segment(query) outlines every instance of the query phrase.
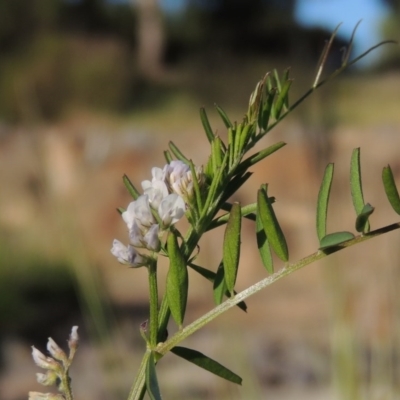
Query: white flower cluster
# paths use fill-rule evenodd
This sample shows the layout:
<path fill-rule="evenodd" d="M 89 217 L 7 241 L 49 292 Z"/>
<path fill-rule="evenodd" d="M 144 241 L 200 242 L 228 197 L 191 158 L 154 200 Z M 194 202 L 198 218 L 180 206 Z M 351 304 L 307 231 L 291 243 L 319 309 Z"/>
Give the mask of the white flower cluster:
<path fill-rule="evenodd" d="M 148 259 L 146 255 L 136 250 L 141 248 L 154 252 L 160 251 L 160 238 L 167 229 L 178 221 L 185 213 L 187 203 L 193 195 L 193 181 L 190 167 L 182 161 L 172 161 L 163 168 L 152 168 L 152 181 L 146 180 L 141 183 L 144 194 L 128 205 L 126 211 L 122 213 L 122 217 L 127 226 L 129 233 L 130 244 L 126 246 L 118 240 L 114 240 L 111 252 L 121 263 L 136 267 L 147 265 Z M 201 169 L 196 169 L 196 174 L 201 177 Z M 158 215 L 158 222 L 154 216 L 153 212 Z"/>
<path fill-rule="evenodd" d="M 68 370 L 71 364 L 78 346 L 79 338 L 77 331 L 79 327 L 75 326 L 72 329 L 68 342 L 69 352 L 68 356 L 57 344 L 52 338 L 48 338 L 47 349 L 51 356 L 47 356 L 45 355 L 33 346 L 32 347 L 32 356 L 36 365 L 46 370 L 46 373 L 37 373 L 37 382 L 45 386 L 49 386 L 57 383 L 59 391 L 65 394 L 71 390 L 67 386 L 70 379 L 68 376 Z M 64 400 L 66 397 L 62 394 L 47 393 L 33 392 L 29 392 L 29 400 Z"/>

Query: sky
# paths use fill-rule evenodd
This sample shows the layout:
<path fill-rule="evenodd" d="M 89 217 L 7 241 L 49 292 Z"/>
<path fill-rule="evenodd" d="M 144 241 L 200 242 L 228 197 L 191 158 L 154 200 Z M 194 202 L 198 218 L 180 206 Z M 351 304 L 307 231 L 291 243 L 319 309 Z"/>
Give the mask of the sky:
<path fill-rule="evenodd" d="M 333 31 L 338 24 L 342 23 L 339 32 L 349 38 L 355 25 L 361 20 L 362 21 L 357 30 L 354 50 L 356 56 L 385 38 L 381 37 L 380 32 L 380 24 L 384 17 L 389 13 L 389 9 L 379 0 L 297 0 L 296 14 L 296 18 L 299 23 L 304 26 L 315 27 L 323 27 Z M 379 55 L 379 50 L 371 53 L 364 61 L 364 65 L 370 65 Z"/>
<path fill-rule="evenodd" d="M 354 49 L 356 55 L 366 50 L 383 39 L 380 35 L 380 24 L 383 18 L 388 14 L 389 10 L 380 0 L 297 0 L 297 4 L 295 12 L 295 16 L 297 20 L 301 25 L 309 27 L 321 27 L 333 31 L 340 22 L 342 24 L 338 33 L 345 38 L 350 38 L 352 31 L 358 21 L 363 20 L 357 30 L 356 39 Z M 163 8 L 168 12 L 178 12 L 185 4 L 185 0 L 160 0 Z M 372 64 L 379 55 L 379 51 L 375 51 L 362 61 L 364 66 Z"/>

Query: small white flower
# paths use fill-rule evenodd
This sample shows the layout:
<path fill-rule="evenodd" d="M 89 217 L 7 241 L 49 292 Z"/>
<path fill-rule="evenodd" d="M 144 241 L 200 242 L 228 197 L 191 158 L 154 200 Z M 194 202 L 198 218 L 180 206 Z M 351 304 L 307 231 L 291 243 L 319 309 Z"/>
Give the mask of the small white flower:
<path fill-rule="evenodd" d="M 116 239 L 114 239 L 112 248 L 111 253 L 117 258 L 120 263 L 129 265 L 133 267 L 139 267 L 145 265 L 145 258 L 143 257 L 130 245 L 126 246 Z"/>
<path fill-rule="evenodd" d="M 157 209 L 162 200 L 169 194 L 167 186 L 165 182 L 160 180 L 153 180 L 152 182 L 148 181 L 142 181 L 142 187 L 144 191 L 144 194 L 148 196 L 149 202 L 151 206 L 155 209 Z"/>
<path fill-rule="evenodd" d="M 148 229 L 141 229 L 135 221 L 129 233 L 130 240 L 130 244 L 135 247 L 144 248 L 154 251 L 159 251 L 160 247 L 160 242 L 158 234 L 159 234 L 159 224 L 154 224 Z"/>
<path fill-rule="evenodd" d="M 161 243 L 160 245 L 159 232 L 159 225 L 154 223 L 144 236 L 143 238 L 145 245 L 146 248 L 152 251 L 158 252 L 160 249 Z"/>
<path fill-rule="evenodd" d="M 51 355 L 51 356 L 57 360 L 61 361 L 65 364 L 67 361 L 67 357 L 65 353 L 51 337 L 48 337 L 47 349 Z"/>
<path fill-rule="evenodd" d="M 176 194 L 170 194 L 162 201 L 158 209 L 158 213 L 163 223 L 164 227 L 167 227 L 179 221 L 185 213 L 185 203 L 182 197 Z"/>
<path fill-rule="evenodd" d="M 73 326 L 71 330 L 71 331 L 68 342 L 68 346 L 70 351 L 69 356 L 69 360 L 73 361 L 72 360 L 78 347 L 79 341 L 79 336 L 77 330 L 78 330 L 78 326 Z"/>
<path fill-rule="evenodd" d="M 192 173 L 189 166 L 181 161 L 174 161 L 164 167 L 167 183 L 168 181 L 171 191 L 179 195 L 185 199 L 185 200 L 190 202 L 190 199 L 193 195 L 194 186 Z M 195 167 L 196 177 L 200 186 L 203 184 L 204 180 L 203 172 L 201 167 Z"/>
<path fill-rule="evenodd" d="M 60 371 L 61 369 L 61 365 L 51 357 L 47 357 L 41 352 L 33 346 L 32 347 L 32 355 L 33 359 L 37 366 L 41 367 L 42 368 L 56 371 Z"/>
<path fill-rule="evenodd" d="M 165 173 L 166 179 L 171 185 L 171 186 L 176 182 L 180 181 L 190 170 L 189 166 L 183 162 L 179 160 L 173 160 L 163 168 Z"/>
<path fill-rule="evenodd" d="M 156 222 L 151 212 L 149 201 L 149 196 L 145 195 L 140 196 L 134 201 L 129 204 L 127 210 L 122 213 L 122 217 L 126 223 L 130 231 L 134 223 L 135 222 L 144 227 L 149 227 Z"/>

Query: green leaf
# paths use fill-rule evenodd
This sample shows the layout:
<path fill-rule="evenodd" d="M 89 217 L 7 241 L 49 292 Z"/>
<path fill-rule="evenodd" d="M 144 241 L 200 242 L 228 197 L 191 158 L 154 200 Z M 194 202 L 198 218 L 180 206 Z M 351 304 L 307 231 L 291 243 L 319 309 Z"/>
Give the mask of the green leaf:
<path fill-rule="evenodd" d="M 215 175 L 220 167 L 223 161 L 224 155 L 222 147 L 222 143 L 221 139 L 217 136 L 213 140 L 211 148 L 212 154 L 211 153 L 212 159 L 213 171 L 213 175 Z"/>
<path fill-rule="evenodd" d="M 272 112 L 273 104 L 277 91 L 274 87 L 272 89 L 268 91 L 268 94 L 263 96 L 262 103 L 260 107 L 260 110 L 258 118 L 258 124 L 259 128 L 265 131 L 267 130 L 270 117 Z"/>
<path fill-rule="evenodd" d="M 279 258 L 284 261 L 288 261 L 288 257 L 289 257 L 287 245 L 285 238 L 277 219 L 275 214 L 270 200 L 267 195 L 267 185 L 262 185 L 261 189 L 258 190 L 257 203 L 257 212 L 260 217 L 261 222 L 264 229 L 267 237 L 272 248 Z"/>
<path fill-rule="evenodd" d="M 351 159 L 350 178 L 351 188 L 351 192 L 353 203 L 357 217 L 361 213 L 364 207 L 364 200 L 363 195 L 361 174 L 360 159 L 360 147 L 353 150 Z M 369 232 L 369 222 L 367 221 L 363 232 Z"/>
<path fill-rule="evenodd" d="M 242 378 L 214 360 L 210 358 L 202 353 L 195 350 L 179 346 L 175 346 L 175 347 L 171 349 L 171 352 L 180 357 L 216 375 L 233 383 L 241 385 L 242 382 Z"/>
<path fill-rule="evenodd" d="M 214 282 L 216 278 L 216 274 L 213 272 L 207 269 L 192 263 L 189 263 L 189 267 L 211 282 L 214 283 Z M 247 311 L 247 307 L 246 302 L 242 301 L 237 304 L 239 308 L 246 312 Z M 226 289 L 225 294 L 228 297 L 230 297 L 230 294 Z M 236 295 L 236 292 L 234 292 L 234 295 Z"/>
<path fill-rule="evenodd" d="M 208 140 L 211 144 L 214 138 L 214 134 L 213 132 L 210 124 L 204 107 L 203 107 L 201 108 L 200 109 L 200 116 L 202 124 Z"/>
<path fill-rule="evenodd" d="M 175 144 L 171 141 L 169 143 L 169 147 L 171 151 L 178 160 L 182 161 L 187 164 L 189 164 L 190 160 L 185 156 L 183 154 Z"/>
<path fill-rule="evenodd" d="M 275 152 L 281 148 L 286 145 L 286 143 L 281 141 L 272 145 L 267 148 L 260 151 L 254 154 L 243 161 L 239 165 L 237 169 L 237 171 L 241 173 L 245 171 L 252 166 Z"/>
<path fill-rule="evenodd" d="M 196 204 L 198 210 L 201 211 L 203 206 L 202 196 L 199 184 L 198 178 L 194 164 L 193 164 L 192 160 L 189 161 L 189 165 L 191 172 L 192 176 L 193 186 L 195 194 Z"/>
<path fill-rule="evenodd" d="M 123 182 L 129 193 L 133 198 L 135 201 L 140 195 L 140 193 L 135 187 L 130 180 L 126 174 L 124 174 L 123 177 Z"/>
<path fill-rule="evenodd" d="M 257 244 L 261 259 L 264 266 L 271 275 L 274 271 L 274 267 L 270 246 L 268 242 L 268 239 L 262 225 L 261 220 L 257 212 L 256 217 L 256 232 Z"/>
<path fill-rule="evenodd" d="M 213 177 L 207 193 L 207 196 L 200 218 L 204 218 L 207 214 L 211 205 L 215 199 L 217 191 L 221 184 L 226 173 L 225 167 L 226 167 L 228 160 L 228 152 L 226 152 L 222 161 L 221 165 L 214 175 Z"/>
<path fill-rule="evenodd" d="M 166 293 L 170 310 L 173 318 L 180 328 L 182 325 L 186 308 L 188 292 L 188 273 L 186 264 L 179 248 L 176 236 L 170 232 L 167 241 L 167 249 L 170 262 L 169 269 L 167 274 Z"/>
<path fill-rule="evenodd" d="M 227 187 L 225 189 L 222 198 L 222 202 L 224 202 L 228 199 L 251 177 L 252 173 L 250 172 L 244 172 L 246 173 L 236 175 L 229 183 Z"/>
<path fill-rule="evenodd" d="M 319 250 L 326 250 L 329 248 L 338 246 L 345 242 L 354 238 L 354 236 L 352 233 L 344 231 L 345 232 L 337 232 L 324 236 L 320 241 L 320 245 Z"/>
<path fill-rule="evenodd" d="M 223 262 L 225 273 L 225 280 L 228 291 L 233 294 L 234 287 L 236 280 L 239 263 L 240 253 L 241 225 L 241 207 L 239 203 L 234 203 L 231 210 L 225 232 L 223 246 Z"/>
<path fill-rule="evenodd" d="M 162 399 L 158 383 L 155 366 L 154 354 L 152 351 L 147 361 L 145 378 L 146 384 L 146 388 L 149 396 L 151 400 L 160 400 Z"/>
<path fill-rule="evenodd" d="M 225 294 L 227 290 L 227 286 L 226 286 L 224 274 L 225 274 L 224 269 L 222 261 L 218 267 L 213 286 L 214 301 L 216 305 L 218 305 L 222 303 L 224 295 Z"/>
<path fill-rule="evenodd" d="M 233 124 L 231 122 L 229 118 L 223 109 L 216 104 L 215 103 L 215 107 L 225 125 L 226 128 L 233 128 Z"/>
<path fill-rule="evenodd" d="M 173 162 L 173 158 L 171 154 L 168 150 L 164 151 L 163 153 L 167 163 L 169 164 L 169 162 L 170 164 L 172 160 Z"/>
<path fill-rule="evenodd" d="M 292 82 L 292 80 L 288 80 L 283 84 L 282 89 L 279 93 L 274 105 L 274 116 L 277 120 L 279 118 L 285 104 L 288 104 L 288 95 Z"/>
<path fill-rule="evenodd" d="M 366 227 L 368 224 L 369 216 L 373 213 L 375 208 L 373 207 L 368 203 L 363 207 L 363 209 L 359 215 L 357 216 L 355 226 L 357 231 L 359 232 L 366 233 Z"/>
<path fill-rule="evenodd" d="M 317 234 L 319 241 L 326 235 L 327 216 L 329 199 L 330 193 L 334 172 L 334 164 L 332 163 L 327 165 L 322 182 L 320 188 L 318 196 L 317 211 L 316 224 L 317 230 Z"/>
<path fill-rule="evenodd" d="M 255 121 L 258 117 L 261 104 L 262 98 L 264 91 L 265 82 L 269 73 L 267 73 L 262 80 L 259 81 L 256 86 L 254 91 L 252 93 L 249 100 L 249 105 L 247 115 L 248 119 L 251 123 Z"/>
<path fill-rule="evenodd" d="M 239 145 L 239 153 L 244 151 L 245 148 L 249 142 L 249 139 L 254 136 L 255 130 L 255 124 L 253 123 L 245 123 L 240 132 L 240 135 L 238 139 Z"/>
<path fill-rule="evenodd" d="M 383 182 L 385 191 L 388 199 L 392 207 L 396 213 L 400 215 L 400 197 L 397 189 L 392 171 L 390 165 L 387 165 L 389 166 L 383 168 L 382 177 Z"/>

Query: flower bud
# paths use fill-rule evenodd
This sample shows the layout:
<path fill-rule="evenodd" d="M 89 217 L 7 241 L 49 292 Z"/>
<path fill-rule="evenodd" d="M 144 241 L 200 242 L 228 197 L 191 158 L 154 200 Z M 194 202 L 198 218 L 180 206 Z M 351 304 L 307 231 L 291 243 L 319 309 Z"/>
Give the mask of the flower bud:
<path fill-rule="evenodd" d="M 33 359 L 37 366 L 41 367 L 42 368 L 51 370 L 56 371 L 61 371 L 62 368 L 60 364 L 52 358 L 51 357 L 47 357 L 41 352 L 33 346 L 32 347 L 32 355 Z"/>
<path fill-rule="evenodd" d="M 78 347 L 79 341 L 79 336 L 77 332 L 78 328 L 78 326 L 73 326 L 71 332 L 68 342 L 68 344 L 70 351 L 74 351 L 75 352 Z"/>
<path fill-rule="evenodd" d="M 38 373 L 36 374 L 37 382 L 45 386 L 49 386 L 55 384 L 58 377 L 57 373 L 56 373 L 53 371 L 49 370 L 45 373 Z"/>
<path fill-rule="evenodd" d="M 53 358 L 55 358 L 55 359 L 63 362 L 64 365 L 67 360 L 67 357 L 65 353 L 51 337 L 48 338 L 47 349 Z"/>

